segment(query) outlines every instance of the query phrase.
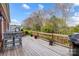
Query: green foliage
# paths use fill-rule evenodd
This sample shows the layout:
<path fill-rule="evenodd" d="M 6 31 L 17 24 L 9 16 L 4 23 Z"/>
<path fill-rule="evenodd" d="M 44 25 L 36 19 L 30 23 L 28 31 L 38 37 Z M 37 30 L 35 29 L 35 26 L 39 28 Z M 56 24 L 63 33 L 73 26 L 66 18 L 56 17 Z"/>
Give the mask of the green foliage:
<path fill-rule="evenodd" d="M 33 26 L 32 30 L 35 31 L 40 31 L 41 27 L 37 24 L 33 24 Z"/>
<path fill-rule="evenodd" d="M 51 33 L 53 30 L 53 24 L 48 22 L 46 23 L 41 27 L 41 31 L 44 32 Z"/>
<path fill-rule="evenodd" d="M 25 33 L 27 35 L 32 35 L 32 30 L 24 29 L 23 28 L 23 33 Z"/>
<path fill-rule="evenodd" d="M 65 27 L 67 28 L 63 28 L 59 30 L 59 33 L 62 34 L 69 35 L 74 33 L 74 29 L 73 28 L 69 28 Z"/>
<path fill-rule="evenodd" d="M 74 27 L 74 32 L 79 32 L 79 25 L 78 25 Z"/>
<path fill-rule="evenodd" d="M 51 33 L 58 33 L 60 29 L 61 29 L 67 26 L 65 20 L 62 19 L 55 16 L 52 16 L 51 19 L 44 23 L 42 27 L 41 26 L 41 31 Z"/>

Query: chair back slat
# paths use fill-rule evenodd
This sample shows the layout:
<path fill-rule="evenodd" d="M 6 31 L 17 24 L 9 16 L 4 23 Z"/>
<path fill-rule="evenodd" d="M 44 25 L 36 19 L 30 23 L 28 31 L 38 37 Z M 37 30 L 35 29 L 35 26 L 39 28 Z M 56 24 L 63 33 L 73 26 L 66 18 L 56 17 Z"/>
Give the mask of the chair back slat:
<path fill-rule="evenodd" d="M 11 33 L 5 33 L 3 34 L 4 36 L 4 40 L 7 39 L 13 39 L 13 34 Z"/>

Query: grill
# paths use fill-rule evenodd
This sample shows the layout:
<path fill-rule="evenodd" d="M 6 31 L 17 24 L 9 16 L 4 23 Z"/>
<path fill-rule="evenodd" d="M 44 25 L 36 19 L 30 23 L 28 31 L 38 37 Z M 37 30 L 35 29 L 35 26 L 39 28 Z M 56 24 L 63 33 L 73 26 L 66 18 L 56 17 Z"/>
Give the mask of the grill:
<path fill-rule="evenodd" d="M 72 53 L 73 56 L 79 56 L 79 33 L 76 33 L 72 35 L 69 35 L 70 41 L 71 41 L 73 46 Z"/>

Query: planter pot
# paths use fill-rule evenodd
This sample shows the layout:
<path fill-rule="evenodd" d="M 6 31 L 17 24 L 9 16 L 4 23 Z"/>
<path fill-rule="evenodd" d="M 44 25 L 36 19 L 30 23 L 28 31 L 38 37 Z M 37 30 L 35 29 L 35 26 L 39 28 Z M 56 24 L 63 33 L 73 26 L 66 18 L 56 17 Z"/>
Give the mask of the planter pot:
<path fill-rule="evenodd" d="M 35 39 L 37 39 L 37 36 L 34 36 Z"/>
<path fill-rule="evenodd" d="M 49 41 L 49 45 L 53 46 L 51 45 L 53 45 L 53 41 Z"/>

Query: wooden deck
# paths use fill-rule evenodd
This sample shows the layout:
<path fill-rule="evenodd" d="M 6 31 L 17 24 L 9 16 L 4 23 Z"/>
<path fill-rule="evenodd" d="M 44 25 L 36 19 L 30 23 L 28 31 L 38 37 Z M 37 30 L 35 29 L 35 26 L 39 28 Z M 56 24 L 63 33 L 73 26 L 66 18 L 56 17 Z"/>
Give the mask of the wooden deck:
<path fill-rule="evenodd" d="M 18 48 L 13 49 L 4 51 L 5 52 L 0 52 L 0 56 L 66 56 L 70 55 L 69 49 L 65 47 L 60 46 L 55 44 L 53 46 L 49 46 L 48 44 L 49 43 L 40 39 L 33 39 L 35 38 L 28 36 L 26 36 L 22 38 L 22 42 L 23 46 Z"/>

